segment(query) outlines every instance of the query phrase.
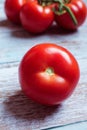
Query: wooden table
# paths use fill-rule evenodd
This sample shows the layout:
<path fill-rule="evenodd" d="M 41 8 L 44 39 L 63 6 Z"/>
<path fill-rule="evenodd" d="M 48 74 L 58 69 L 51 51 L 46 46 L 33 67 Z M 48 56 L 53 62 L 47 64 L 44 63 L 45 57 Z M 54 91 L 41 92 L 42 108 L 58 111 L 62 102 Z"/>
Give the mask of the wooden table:
<path fill-rule="evenodd" d="M 48 127 L 51 130 L 66 130 L 70 129 L 71 130 L 87 130 L 87 21 L 85 22 L 83 26 L 80 27 L 78 31 L 70 33 L 60 30 L 57 29 L 59 28 L 52 28 L 48 31 L 41 35 L 34 36 L 23 30 L 23 28 L 12 24 L 7 19 L 4 12 L 4 0 L 0 0 L 0 130 L 38 130 L 43 129 L 47 130 Z M 66 101 L 60 105 L 56 107 L 48 107 L 35 103 L 31 100 L 29 99 L 22 93 L 18 79 L 18 69 L 20 61 L 23 56 L 27 50 L 38 43 L 42 43 L 45 42 L 50 42 L 55 43 L 64 47 L 71 51 L 78 61 L 80 68 L 81 73 L 80 80 L 78 84 L 76 89 L 71 97 Z"/>

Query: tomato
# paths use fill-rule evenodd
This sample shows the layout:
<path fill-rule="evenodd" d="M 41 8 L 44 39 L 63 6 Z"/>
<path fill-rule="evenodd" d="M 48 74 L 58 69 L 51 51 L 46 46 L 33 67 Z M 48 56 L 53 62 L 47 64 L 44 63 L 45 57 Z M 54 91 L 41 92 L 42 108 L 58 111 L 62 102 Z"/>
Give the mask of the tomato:
<path fill-rule="evenodd" d="M 69 13 L 66 11 L 61 15 L 62 14 L 58 15 L 55 15 L 55 19 L 56 23 L 65 29 L 74 30 L 75 30 L 84 23 L 85 19 L 86 19 L 87 11 L 85 3 L 81 0 L 70 0 L 70 1 L 67 5 L 66 3 L 66 7 L 70 8 L 70 9 L 74 15 L 77 21 L 77 24 L 75 25 Z"/>
<path fill-rule="evenodd" d="M 19 17 L 20 13 L 21 7 L 26 3 L 30 1 L 35 1 L 33 0 L 5 0 L 5 8 L 4 6 L 5 10 L 5 13 L 9 20 L 14 23 L 18 24 L 22 23 L 20 21 L 20 15 Z"/>
<path fill-rule="evenodd" d="M 42 43 L 44 44 L 39 44 L 31 48 L 24 56 L 20 63 L 19 68 L 19 81 L 22 89 L 25 94 L 30 98 L 39 103 L 47 105 L 55 105 L 59 104 L 69 97 L 73 92 L 79 80 L 80 72 L 79 66 L 76 59 L 74 57 L 68 50 L 62 47 L 52 43 Z"/>
<path fill-rule="evenodd" d="M 20 12 L 20 16 L 21 22 L 25 30 L 26 30 L 32 33 L 41 33 L 47 30 L 51 25 L 54 19 L 54 14 L 50 6 L 43 6 L 38 3 L 38 1 L 34 1 L 36 2 L 29 2 L 25 4 L 22 8 Z"/>
<path fill-rule="evenodd" d="M 5 13 L 9 20 L 13 22 L 13 23 L 20 24 L 20 20 L 19 13 L 22 6 L 26 1 L 27 0 L 6 0 L 5 3 Z"/>

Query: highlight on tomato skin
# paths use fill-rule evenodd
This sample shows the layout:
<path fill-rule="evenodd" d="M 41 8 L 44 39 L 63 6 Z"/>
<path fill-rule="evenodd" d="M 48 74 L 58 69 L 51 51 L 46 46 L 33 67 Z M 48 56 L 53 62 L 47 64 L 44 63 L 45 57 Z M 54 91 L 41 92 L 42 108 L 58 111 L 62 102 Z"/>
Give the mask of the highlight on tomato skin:
<path fill-rule="evenodd" d="M 30 49 L 26 53 L 23 57 L 20 63 L 19 68 L 19 79 L 20 85 L 22 90 L 28 98 L 30 98 L 35 101 L 41 104 L 48 105 L 53 106 L 51 105 L 56 105 L 61 103 L 68 98 L 72 94 L 76 87 L 78 83 L 80 75 L 80 71 L 78 63 L 74 56 L 71 53 L 71 52 L 64 48 L 54 43 L 42 43 L 34 46 Z"/>

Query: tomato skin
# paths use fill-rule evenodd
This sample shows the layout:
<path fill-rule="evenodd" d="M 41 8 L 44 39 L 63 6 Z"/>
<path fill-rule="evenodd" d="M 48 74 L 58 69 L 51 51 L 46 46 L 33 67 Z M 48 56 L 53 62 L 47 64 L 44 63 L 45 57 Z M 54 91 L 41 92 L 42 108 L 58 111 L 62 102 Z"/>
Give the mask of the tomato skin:
<path fill-rule="evenodd" d="M 42 104 L 49 105 L 55 105 L 59 104 L 69 97 L 73 92 L 79 80 L 80 72 L 78 64 L 76 60 L 72 54 L 69 51 L 62 47 L 55 44 L 49 43 L 42 43 L 44 44 L 39 44 L 31 48 L 24 56 L 21 62 L 20 61 L 19 72 L 19 81 L 22 89 L 25 94 L 26 95 L 30 98 Z"/>
<path fill-rule="evenodd" d="M 39 5 L 37 1 L 33 2 L 29 2 L 24 5 L 21 10 L 20 15 L 21 22 L 25 30 L 29 31 L 31 33 L 41 33 L 47 30 L 47 28 L 49 28 L 52 23 L 54 19 L 54 14 L 51 8 L 47 6 L 43 7 L 40 5 Z"/>
<path fill-rule="evenodd" d="M 76 25 L 74 24 L 68 12 L 63 13 L 65 14 L 59 15 L 55 15 L 55 19 L 56 23 L 62 27 L 63 28 L 69 30 L 75 30 L 82 25 L 85 21 L 87 13 L 87 9 L 85 3 L 81 0 L 70 0 L 72 1 L 68 4 L 65 5 L 68 7 L 69 7 L 75 16 L 77 20 L 78 24 Z"/>
<path fill-rule="evenodd" d="M 5 13 L 9 20 L 12 22 L 16 24 L 20 24 L 20 19 L 19 15 L 20 11 L 21 8 L 26 1 L 27 0 L 5 0 Z"/>

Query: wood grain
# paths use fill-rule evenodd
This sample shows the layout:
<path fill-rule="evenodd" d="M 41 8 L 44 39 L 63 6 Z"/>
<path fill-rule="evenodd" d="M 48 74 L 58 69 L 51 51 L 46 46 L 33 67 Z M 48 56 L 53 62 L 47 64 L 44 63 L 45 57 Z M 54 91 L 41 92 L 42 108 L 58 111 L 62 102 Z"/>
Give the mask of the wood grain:
<path fill-rule="evenodd" d="M 48 129 L 46 128 L 64 125 L 81 121 L 86 121 L 87 119 L 87 19 L 83 26 L 80 27 L 78 31 L 74 32 L 68 32 L 58 29 L 54 24 L 48 31 L 43 34 L 39 35 L 32 35 L 27 32 L 21 27 L 14 25 L 8 21 L 5 15 L 4 10 L 4 0 L 0 0 L 0 13 L 1 11 L 0 18 L 0 130 L 33 130 Z M 59 105 L 55 107 L 49 107 L 43 106 L 34 102 L 30 99 L 29 99 L 22 93 L 18 79 L 18 69 L 20 61 L 23 56 L 27 50 L 38 43 L 42 43 L 45 42 L 50 42 L 55 43 L 64 47 L 71 51 L 78 61 L 80 68 L 80 74 L 81 72 L 80 80 L 75 91 L 71 97 L 66 101 L 60 105 Z"/>

